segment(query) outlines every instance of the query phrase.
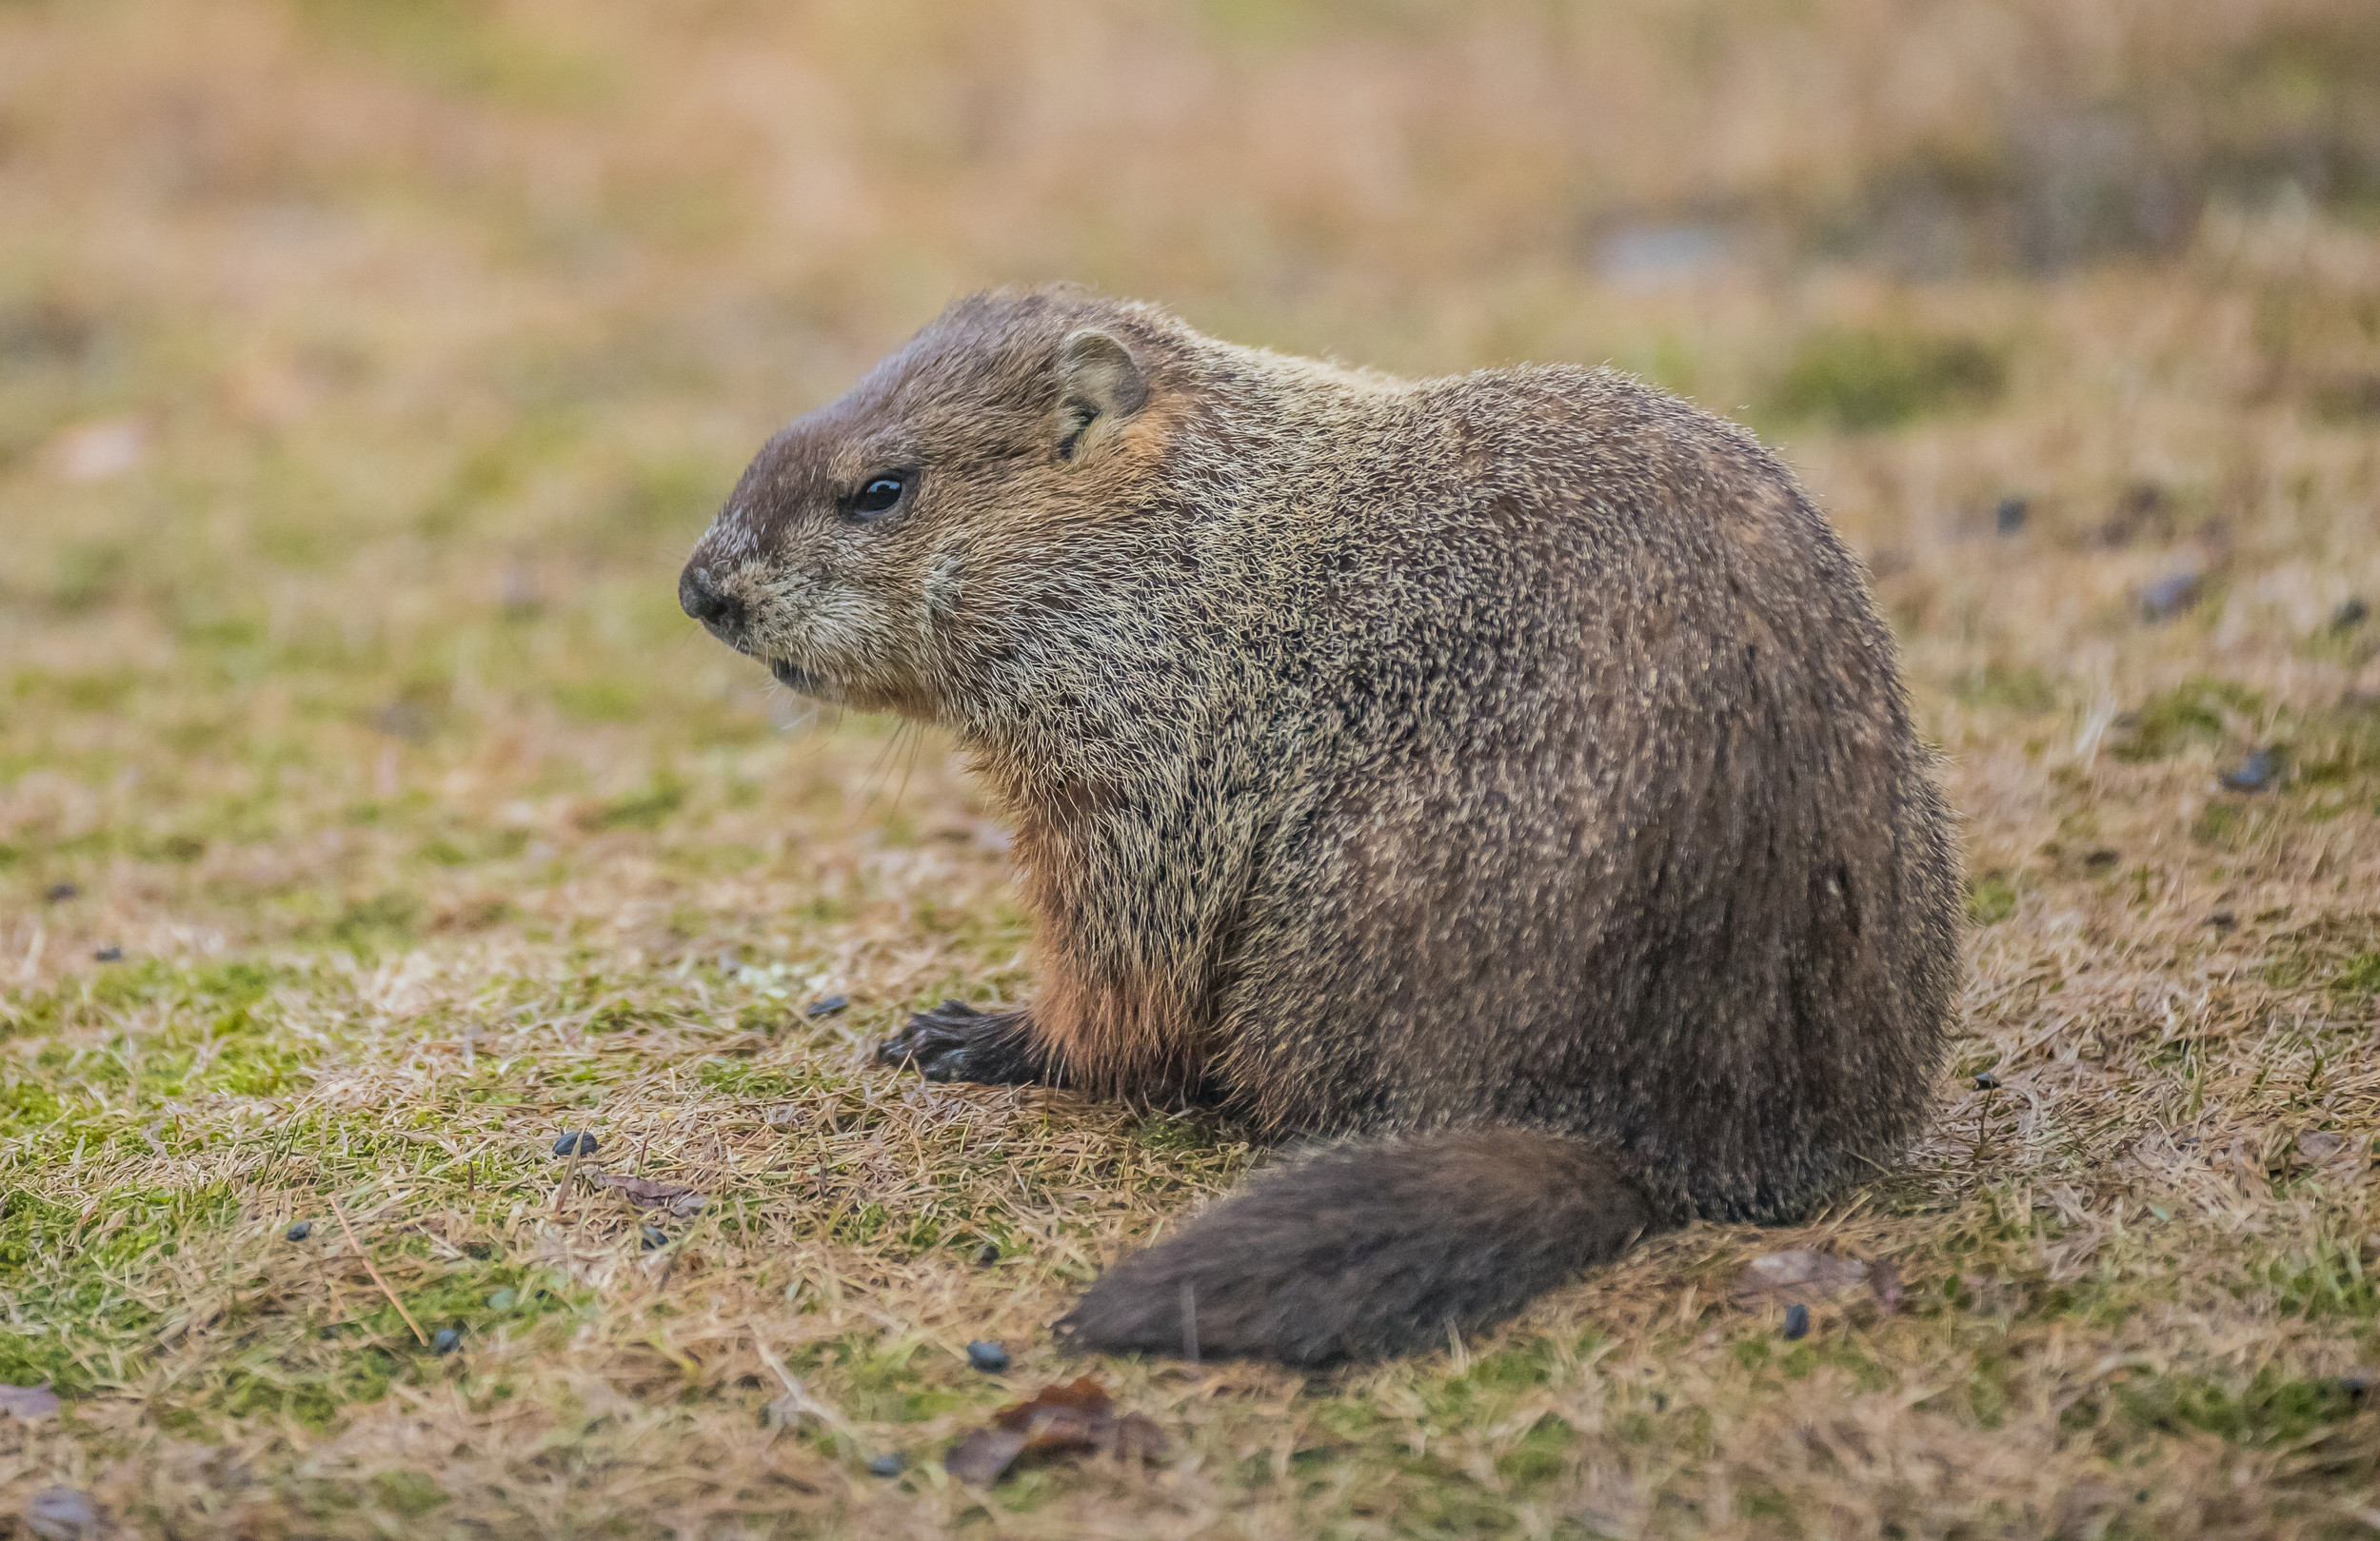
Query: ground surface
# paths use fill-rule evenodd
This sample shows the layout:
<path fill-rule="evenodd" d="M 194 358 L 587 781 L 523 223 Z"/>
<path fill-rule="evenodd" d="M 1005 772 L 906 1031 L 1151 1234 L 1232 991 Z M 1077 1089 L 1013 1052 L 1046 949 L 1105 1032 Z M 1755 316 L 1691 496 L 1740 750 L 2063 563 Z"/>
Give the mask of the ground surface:
<path fill-rule="evenodd" d="M 0 7 L 0 1381 L 54 1387 L 61 1412 L 0 1421 L 0 1527 L 56 1487 L 138 1532 L 196 1534 L 2342 1536 L 2380 1531 L 2380 1299 L 2371 1134 L 2380 1124 L 2380 256 L 2369 212 L 2301 179 L 2190 182 L 2272 114 L 2361 133 L 2345 89 L 2380 51 L 2359 7 L 2173 6 L 2091 30 L 2059 8 L 1715 7 L 1582 37 L 1522 9 L 1150 12 L 749 8 L 315 4 Z M 1147 1472 L 1055 1463 L 984 1492 L 943 1476 L 938 1452 L 1002 1402 L 1087 1368 L 1054 1353 L 1043 1326 L 1101 1264 L 1260 1159 L 1229 1126 L 1037 1093 L 939 1088 L 869 1065 L 867 1048 L 919 1005 L 1030 994 L 1002 840 L 933 733 L 812 715 L 676 613 L 675 566 L 750 448 L 973 282 L 1061 273 L 1173 300 L 1211 330 L 1415 372 L 1516 358 L 1616 359 L 1777 438 L 1874 570 L 1966 830 L 1975 923 L 1963 1028 L 1911 1159 L 1796 1229 L 1687 1231 L 1430 1359 L 1309 1378 L 1247 1367 L 1089 1364 L 1173 1449 Z M 2023 155 L 1960 182 L 1981 204 L 1895 201 L 1910 144 L 1954 167 L 2058 121 L 2060 82 L 2139 128 L 2116 170 L 2193 197 L 2194 220 L 2072 228 L 2029 204 Z M 1875 1265 L 1858 1289 L 1742 1297 L 1749 1259 L 1799 1247 Z M 598 1172 L 694 1188 L 699 1213 L 639 1210 Z M 2273 785 L 2231 791 L 2217 777 L 2279 745 Z M 1004 1374 L 968 1368 L 974 1338 L 1013 1351 Z M 599 1141 L 573 1172 L 550 1149 L 570 1129 Z M 1616 227 L 1615 207 L 1723 212 Z"/>

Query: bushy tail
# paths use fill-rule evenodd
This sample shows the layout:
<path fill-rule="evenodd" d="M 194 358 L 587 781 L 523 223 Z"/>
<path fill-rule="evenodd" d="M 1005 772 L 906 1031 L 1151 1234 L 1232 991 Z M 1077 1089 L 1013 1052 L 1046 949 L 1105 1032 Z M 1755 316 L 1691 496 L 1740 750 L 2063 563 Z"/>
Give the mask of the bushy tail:
<path fill-rule="evenodd" d="M 1263 1358 L 1302 1366 L 1410 1353 L 1447 1344 L 1449 1332 L 1494 1322 L 1668 1222 L 1630 1168 L 1605 1146 L 1537 1131 L 1499 1127 L 1348 1142 L 1262 1175 L 1186 1228 L 1109 1270 L 1058 1326 L 1061 1336 L 1081 1351 Z"/>

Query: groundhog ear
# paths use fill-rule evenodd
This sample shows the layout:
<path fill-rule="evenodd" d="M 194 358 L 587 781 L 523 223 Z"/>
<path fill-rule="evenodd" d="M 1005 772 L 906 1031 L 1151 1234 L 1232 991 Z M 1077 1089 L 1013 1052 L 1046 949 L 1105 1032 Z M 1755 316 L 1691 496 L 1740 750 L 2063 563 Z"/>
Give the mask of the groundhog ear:
<path fill-rule="evenodd" d="M 1061 458 L 1071 459 L 1095 431 L 1128 417 L 1145 404 L 1149 392 L 1143 374 L 1127 347 L 1111 334 L 1087 327 L 1068 335 L 1061 346 L 1058 358 L 1061 404 L 1058 450 Z"/>

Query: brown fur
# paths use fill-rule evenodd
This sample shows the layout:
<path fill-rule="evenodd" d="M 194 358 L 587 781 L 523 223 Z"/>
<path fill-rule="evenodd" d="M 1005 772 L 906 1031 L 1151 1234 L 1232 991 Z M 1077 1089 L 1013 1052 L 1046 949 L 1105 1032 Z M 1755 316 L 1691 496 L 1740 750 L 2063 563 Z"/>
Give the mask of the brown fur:
<path fill-rule="evenodd" d="M 959 304 L 843 397 L 764 446 L 689 564 L 681 594 L 716 632 L 815 695 L 947 723 L 1014 820 L 1024 891 L 1039 921 L 1040 995 L 1022 1014 L 927 1013 L 887 1049 L 940 1079 L 1058 1080 L 1118 1096 L 1219 1095 L 1276 1136 L 1337 1136 L 1104 1276 L 1063 1325 L 1085 1348 L 1178 1350 L 1188 1302 L 1207 1350 L 1311 1362 L 1426 1348 L 1687 1215 L 1774 1221 L 1892 1156 L 1920 1117 L 1954 991 L 1959 890 L 1949 825 L 1858 567 L 1779 464 L 1737 428 L 1613 372 L 1537 367 L 1415 384 L 1214 342 L 1149 306 L 1051 289 L 981 296 Z M 911 471 L 902 504 L 878 520 L 848 511 L 855 488 L 891 468 Z"/>

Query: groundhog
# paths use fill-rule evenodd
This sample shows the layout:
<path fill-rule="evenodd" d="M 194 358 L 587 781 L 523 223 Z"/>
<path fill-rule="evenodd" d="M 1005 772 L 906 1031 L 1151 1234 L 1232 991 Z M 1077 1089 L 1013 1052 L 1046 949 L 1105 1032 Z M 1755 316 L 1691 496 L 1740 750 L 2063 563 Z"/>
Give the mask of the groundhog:
<path fill-rule="evenodd" d="M 1249 1355 L 1305 1366 L 1438 1347 L 1689 1217 L 1772 1223 L 1892 1158 L 1921 1119 L 1954 999 L 1961 892 L 1950 820 L 1858 564 L 1785 468 L 1741 429 L 1616 371 L 1548 365 L 1419 382 L 1213 341 L 1152 306 L 1058 288 L 986 293 L 957 303 L 840 399 L 792 423 L 761 449 L 681 576 L 685 611 L 803 695 L 945 725 L 1012 821 L 1019 879 L 1036 922 L 1037 998 L 1020 1009 L 922 1013 L 882 1054 L 936 1080 L 1064 1085 L 1117 1097 L 1213 1099 L 1272 1138 L 1311 1145 L 1100 1278 L 1057 1330 L 1080 1350 Z"/>

